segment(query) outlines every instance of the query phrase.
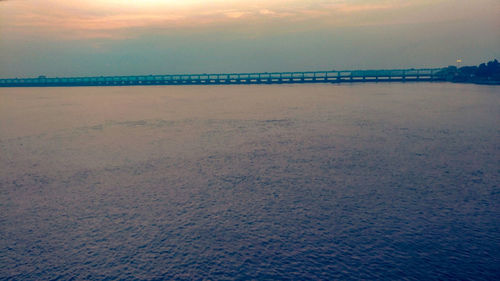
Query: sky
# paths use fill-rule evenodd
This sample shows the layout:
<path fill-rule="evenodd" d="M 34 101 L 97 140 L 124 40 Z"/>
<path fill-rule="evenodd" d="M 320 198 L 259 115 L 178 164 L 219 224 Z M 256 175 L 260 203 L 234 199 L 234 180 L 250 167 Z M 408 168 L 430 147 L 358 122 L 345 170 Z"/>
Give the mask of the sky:
<path fill-rule="evenodd" d="M 162 0 L 0 0 L 0 77 L 73 76 L 128 75 L 196 73 L 258 72 L 323 70 L 440 67 L 455 64 L 460 57 L 463 65 L 475 65 L 495 58 L 500 59 L 500 1 L 496 0 L 246 0 Z"/>

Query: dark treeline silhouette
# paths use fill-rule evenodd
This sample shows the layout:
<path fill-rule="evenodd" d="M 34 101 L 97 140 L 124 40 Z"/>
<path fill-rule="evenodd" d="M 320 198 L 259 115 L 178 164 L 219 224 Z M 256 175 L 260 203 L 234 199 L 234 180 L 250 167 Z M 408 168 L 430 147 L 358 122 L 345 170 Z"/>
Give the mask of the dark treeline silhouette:
<path fill-rule="evenodd" d="M 500 84 L 500 64 L 496 58 L 495 60 L 480 64 L 479 66 L 465 66 L 458 68 L 455 66 L 449 66 L 443 70 L 440 74 L 444 76 L 447 81 L 456 82 L 465 82 L 487 84 Z"/>

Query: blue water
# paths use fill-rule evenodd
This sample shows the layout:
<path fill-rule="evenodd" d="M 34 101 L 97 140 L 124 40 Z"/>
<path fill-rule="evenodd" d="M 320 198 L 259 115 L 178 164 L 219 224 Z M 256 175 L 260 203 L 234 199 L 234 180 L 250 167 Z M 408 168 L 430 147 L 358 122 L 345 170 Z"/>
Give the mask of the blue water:
<path fill-rule="evenodd" d="M 113 280 L 120 279 L 143 280 L 163 279 L 186 280 L 282 279 L 289 280 L 387 280 L 500 280 L 500 87 L 437 83 L 357 84 L 355 85 L 226 86 L 0 89 L 0 280 Z"/>

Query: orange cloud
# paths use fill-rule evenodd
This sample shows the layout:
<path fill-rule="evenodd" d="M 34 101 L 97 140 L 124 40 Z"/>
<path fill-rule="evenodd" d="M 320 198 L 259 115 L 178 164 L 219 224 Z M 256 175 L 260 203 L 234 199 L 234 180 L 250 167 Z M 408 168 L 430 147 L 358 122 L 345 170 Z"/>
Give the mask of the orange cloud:
<path fill-rule="evenodd" d="M 352 25 L 394 22 L 402 21 L 419 7 L 431 7 L 440 4 L 466 0 L 334 0 L 313 1 L 295 0 L 256 1 L 236 0 L 214 0 L 210 1 L 190 0 L 177 1 L 171 0 L 80 0 L 76 1 L 62 0 L 33 0 L 17 1 L 2 1 L 0 12 L 0 35 L 17 34 L 39 34 L 65 38 L 126 38 L 135 35 L 131 30 L 141 28 L 210 28 L 210 26 L 225 25 L 230 28 L 236 24 L 243 24 L 252 22 L 253 26 L 271 24 L 268 20 L 273 20 L 273 24 L 312 22 L 317 25 Z M 357 15 L 370 15 L 370 18 L 362 18 Z M 477 0 L 483 2 L 488 2 L 494 0 Z"/>

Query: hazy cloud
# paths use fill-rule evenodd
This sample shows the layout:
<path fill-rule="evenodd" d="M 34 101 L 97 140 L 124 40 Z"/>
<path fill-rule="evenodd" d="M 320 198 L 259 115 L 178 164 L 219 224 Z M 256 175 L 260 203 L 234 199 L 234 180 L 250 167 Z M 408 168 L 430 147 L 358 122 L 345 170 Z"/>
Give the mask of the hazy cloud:
<path fill-rule="evenodd" d="M 5 37 L 8 33 L 41 34 L 62 38 L 83 37 L 87 38 L 98 37 L 111 37 L 126 38 L 138 35 L 130 29 L 141 28 L 159 28 L 166 29 L 187 27 L 206 28 L 213 26 L 226 25 L 229 29 L 233 25 L 250 23 L 254 27 L 265 25 L 270 27 L 292 23 L 296 24 L 301 23 L 328 26 L 345 26 L 383 24 L 410 22 L 425 22 L 431 20 L 426 14 L 435 10 L 450 9 L 441 15 L 441 20 L 451 19 L 466 15 L 468 11 L 461 11 L 455 7 L 464 4 L 467 0 L 370 0 L 358 0 L 302 1 L 294 0 L 254 1 L 250 2 L 241 0 L 231 1 L 170 1 L 148 0 L 144 1 L 82 0 L 77 2 L 57 0 L 29 0 L 25 1 L 10 1 L 1 12 L 3 18 L 1 30 Z M 475 6 L 494 3 L 489 0 L 474 1 Z"/>
<path fill-rule="evenodd" d="M 52 0 L 0 0 L 0 76 L 26 76 L 44 73 L 48 75 L 86 75 L 193 72 L 267 71 L 311 69 L 440 66 L 456 61 L 457 56 L 463 58 L 465 63 L 472 64 L 500 56 L 500 1 L 496 0 L 255 0 L 182 0 L 84 0 L 74 1 Z"/>

